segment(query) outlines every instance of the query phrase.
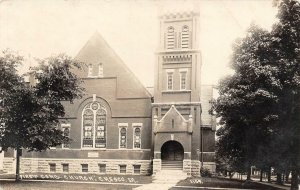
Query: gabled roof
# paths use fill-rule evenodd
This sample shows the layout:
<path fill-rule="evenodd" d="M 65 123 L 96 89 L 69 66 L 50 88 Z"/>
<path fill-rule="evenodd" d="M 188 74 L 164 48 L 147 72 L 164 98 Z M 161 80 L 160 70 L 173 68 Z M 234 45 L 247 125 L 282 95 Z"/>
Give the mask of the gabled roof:
<path fill-rule="evenodd" d="M 117 98 L 146 98 L 151 97 L 151 95 L 137 78 L 108 44 L 99 33 L 100 32 L 95 32 L 80 51 L 75 58 L 76 59 L 83 62 L 87 64 L 91 64 L 102 63 L 104 70 L 104 78 L 111 77 L 117 77 Z M 86 78 L 86 71 L 79 72 L 79 77 Z"/>
<path fill-rule="evenodd" d="M 162 132 L 169 131 L 167 132 L 174 131 L 188 131 L 188 127 L 190 124 L 190 122 L 183 117 L 175 107 L 173 104 L 170 109 L 168 111 L 157 124 L 158 126 L 157 132 Z"/>
<path fill-rule="evenodd" d="M 162 118 L 160 121 L 161 122 L 165 120 L 165 119 L 169 117 L 174 118 L 174 117 L 178 116 L 178 119 L 179 117 L 182 121 L 187 122 L 187 121 L 180 113 L 173 104 L 171 107 L 167 112 Z"/>

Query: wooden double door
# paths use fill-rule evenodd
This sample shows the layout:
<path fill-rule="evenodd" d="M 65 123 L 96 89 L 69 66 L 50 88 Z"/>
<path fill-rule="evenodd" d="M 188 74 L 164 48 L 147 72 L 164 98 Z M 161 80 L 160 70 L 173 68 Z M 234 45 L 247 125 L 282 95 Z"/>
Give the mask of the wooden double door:
<path fill-rule="evenodd" d="M 161 149 L 161 159 L 164 161 L 182 161 L 184 158 L 184 150 L 182 146 L 179 142 L 175 141 L 169 141 L 165 143 L 164 143 Z"/>

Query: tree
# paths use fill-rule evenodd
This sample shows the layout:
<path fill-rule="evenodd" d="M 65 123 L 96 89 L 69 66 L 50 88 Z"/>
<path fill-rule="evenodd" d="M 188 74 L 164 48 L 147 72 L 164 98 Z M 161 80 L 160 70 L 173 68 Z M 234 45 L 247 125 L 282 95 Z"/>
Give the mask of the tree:
<path fill-rule="evenodd" d="M 247 171 L 247 179 L 250 179 L 251 166 L 257 162 L 258 150 L 266 144 L 272 130 L 272 124 L 276 120 L 277 116 L 276 110 L 272 109 L 276 104 L 278 100 L 275 92 L 279 90 L 280 86 L 276 77 L 275 77 L 278 72 L 277 68 L 270 64 L 269 58 L 272 53 L 268 47 L 270 43 L 270 34 L 254 25 L 248 30 L 247 36 L 243 39 L 237 41 L 234 47 L 234 52 L 232 60 L 232 67 L 235 71 L 234 75 L 226 78 L 220 83 L 219 88 L 220 96 L 213 105 L 213 108 L 216 112 L 222 126 L 217 133 L 219 140 L 217 143 L 217 155 L 227 159 L 232 168 L 241 172 Z"/>
<path fill-rule="evenodd" d="M 17 150 L 16 180 L 19 180 L 19 162 L 22 149 L 30 151 L 40 151 L 68 142 L 70 139 L 64 136 L 61 130 L 56 127 L 59 123 L 59 118 L 64 116 L 65 111 L 61 101 L 72 101 L 77 98 L 81 97 L 84 89 L 80 86 L 81 82 L 72 71 L 73 69 L 80 68 L 80 64 L 66 55 L 61 55 L 45 59 L 39 61 L 39 67 L 33 68 L 38 82 L 35 86 L 28 85 L 18 73 L 16 67 L 22 63 L 23 59 L 19 56 L 6 51 L 0 59 L 0 99 L 4 100 L 4 105 L 3 110 L 0 114 L 0 120 L 5 126 L 5 130 L 1 131 L 0 145 L 5 152 L 10 148 Z"/>
<path fill-rule="evenodd" d="M 281 178 L 281 173 L 291 170 L 292 176 L 292 182 L 291 189 L 298 189 L 298 181 L 300 166 L 300 93 L 300 2 L 295 0 L 280 0 L 277 5 L 279 10 L 277 15 L 278 21 L 273 27 L 271 33 L 254 27 L 250 28 L 246 37 L 236 44 L 233 55 L 232 66 L 235 71 L 234 75 L 229 77 L 220 84 L 220 96 L 215 103 L 214 108 L 221 119 L 222 128 L 218 133 L 220 137 L 218 153 L 229 158 L 233 164 L 241 162 L 249 166 L 247 163 L 254 164 L 260 167 L 267 166 L 267 168 L 274 166 L 278 174 L 278 178 Z M 242 137 L 236 137 L 237 134 Z"/>
<path fill-rule="evenodd" d="M 300 79 L 300 2 L 295 0 L 281 0 L 278 5 L 279 11 L 277 17 L 280 21 L 275 24 L 271 33 L 273 40 L 271 46 L 276 53 L 276 58 L 275 63 L 280 70 L 279 77 L 282 89 L 278 94 L 279 98 L 278 108 L 279 112 L 278 131 L 276 135 L 274 143 L 276 147 L 279 147 L 277 156 L 284 162 L 286 167 L 292 171 L 292 180 L 291 189 L 298 189 L 298 181 L 300 166 L 300 152 L 299 148 L 300 144 L 300 82 L 299 77 Z"/>

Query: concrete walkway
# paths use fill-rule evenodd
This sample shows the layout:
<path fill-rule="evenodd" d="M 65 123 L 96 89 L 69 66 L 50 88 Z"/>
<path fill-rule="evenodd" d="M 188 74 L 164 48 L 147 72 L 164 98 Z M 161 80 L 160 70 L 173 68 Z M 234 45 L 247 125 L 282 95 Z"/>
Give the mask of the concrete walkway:
<path fill-rule="evenodd" d="M 175 186 L 178 182 L 187 178 L 188 177 L 187 174 L 183 173 L 182 170 L 163 170 L 161 171 L 155 175 L 153 179 L 154 179 L 152 183 L 143 185 L 133 189 L 136 190 L 167 190 Z"/>
<path fill-rule="evenodd" d="M 275 184 L 275 183 L 261 182 L 257 181 L 253 181 L 253 182 L 262 184 L 276 188 L 284 190 L 290 190 L 290 186 L 280 185 Z"/>

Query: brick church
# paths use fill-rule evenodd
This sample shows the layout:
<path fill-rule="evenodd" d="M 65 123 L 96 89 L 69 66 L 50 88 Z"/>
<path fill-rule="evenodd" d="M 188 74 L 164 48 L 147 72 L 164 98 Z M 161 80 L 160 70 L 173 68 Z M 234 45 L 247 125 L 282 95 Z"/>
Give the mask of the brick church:
<path fill-rule="evenodd" d="M 192 12 L 187 13 L 169 14 L 160 17 L 160 29 L 159 50 L 156 54 L 154 87 L 151 94 L 141 83 L 110 47 L 100 34 L 95 33 L 74 58 L 85 63 L 86 67 L 82 70 L 75 71 L 77 75 L 83 79 L 86 95 L 82 98 L 71 103 L 65 103 L 66 115 L 61 121 L 61 130 L 73 140 L 70 142 L 43 152 L 28 152 L 24 151 L 21 160 L 21 173 L 49 173 L 53 172 L 58 173 L 129 174 L 145 175 L 170 169 L 179 170 L 190 175 L 199 175 L 201 167 L 205 167 L 215 172 L 215 133 L 216 125 L 215 118 L 209 114 L 210 104 L 213 94 L 213 86 L 201 85 L 201 52 L 199 48 L 199 14 Z M 4 152 L 4 158 L 0 158 L 3 162 L 3 172 L 14 173 L 15 161 L 13 152 Z"/>

